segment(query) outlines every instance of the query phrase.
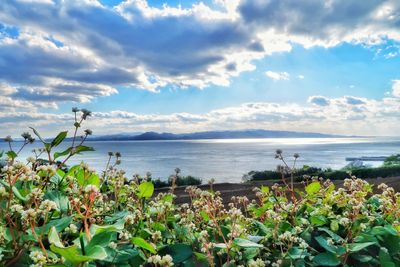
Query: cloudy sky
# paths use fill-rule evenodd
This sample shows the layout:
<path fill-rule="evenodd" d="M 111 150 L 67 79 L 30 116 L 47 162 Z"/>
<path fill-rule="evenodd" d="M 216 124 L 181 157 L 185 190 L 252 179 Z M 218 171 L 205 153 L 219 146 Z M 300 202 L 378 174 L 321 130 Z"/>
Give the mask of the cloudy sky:
<path fill-rule="evenodd" d="M 148 131 L 190 132 L 195 131 L 256 128 L 280 130 L 289 130 L 356 135 L 400 135 L 400 2 L 396 0 L 301 0 L 207 0 L 203 1 L 179 0 L 1 0 L 0 5 L 0 130 L 0 135 L 15 134 L 33 126 L 50 135 L 71 124 L 71 106 L 89 108 L 95 113 L 88 126 L 97 134 Z"/>

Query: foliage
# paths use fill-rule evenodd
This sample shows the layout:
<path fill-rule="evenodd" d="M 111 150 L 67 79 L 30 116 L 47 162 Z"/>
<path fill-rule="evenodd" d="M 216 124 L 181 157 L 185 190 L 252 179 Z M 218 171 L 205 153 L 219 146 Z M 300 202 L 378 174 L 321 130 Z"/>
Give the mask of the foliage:
<path fill-rule="evenodd" d="M 199 178 L 193 176 L 187 175 L 189 176 L 178 176 L 176 179 L 176 186 L 183 186 L 194 185 L 198 185 L 202 184 L 202 180 Z M 172 186 L 172 179 L 171 177 L 166 181 L 159 179 L 152 179 L 152 181 L 154 184 L 155 188 L 159 188 L 168 187 Z"/>
<path fill-rule="evenodd" d="M 302 168 L 296 169 L 294 176 L 295 181 L 300 181 L 304 180 L 304 176 L 319 177 L 326 179 L 335 180 L 343 180 L 350 177 L 352 175 L 362 179 L 383 177 L 381 178 L 389 177 L 400 176 L 400 165 L 393 164 L 389 164 L 381 167 L 365 167 L 353 169 L 350 172 L 346 170 L 340 170 L 324 169 L 313 167 L 306 166 Z M 251 171 L 242 178 L 246 181 L 273 180 L 281 180 L 281 172 L 277 170 L 273 171 L 265 170 L 267 171 Z"/>
<path fill-rule="evenodd" d="M 86 266 L 304 266 L 400 266 L 400 208 L 400 194 L 385 185 L 379 186 L 381 193 L 373 193 L 372 186 L 364 181 L 353 177 L 344 181 L 344 188 L 336 189 L 330 181 L 311 180 L 305 184 L 304 190 L 293 189 L 293 182 L 256 189 L 257 198 L 251 202 L 245 197 L 234 197 L 229 205 L 225 206 L 218 192 L 206 191 L 190 186 L 186 190 L 190 197 L 190 204 L 175 205 L 173 192 L 154 195 L 154 183 L 145 179 L 127 179 L 124 172 L 116 168 L 118 164 L 111 164 L 111 155 L 105 171 L 100 175 L 83 163 L 72 167 L 65 171 L 61 170 L 62 165 L 54 163 L 52 149 L 66 137 L 62 136 L 50 142 L 42 139 L 46 155 L 51 157 L 46 164 L 36 164 L 37 158 L 31 158 L 26 163 L 7 153 L 7 165 L 0 170 L 0 266 L 55 266 L 59 267 Z M 77 150 L 73 147 L 84 145 L 73 141 L 72 149 L 61 157 L 72 157 Z M 121 155 L 115 155 L 118 162 Z M 175 178 L 180 173 L 177 168 Z"/>
<path fill-rule="evenodd" d="M 400 166 L 400 154 L 395 154 L 397 155 L 393 155 L 385 159 L 384 164 L 384 166 Z"/>

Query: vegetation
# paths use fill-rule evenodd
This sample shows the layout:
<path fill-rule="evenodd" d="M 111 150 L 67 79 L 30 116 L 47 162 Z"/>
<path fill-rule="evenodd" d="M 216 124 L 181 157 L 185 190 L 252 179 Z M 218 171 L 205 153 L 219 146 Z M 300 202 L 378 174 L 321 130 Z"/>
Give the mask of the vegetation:
<path fill-rule="evenodd" d="M 199 178 L 192 176 L 183 176 L 179 173 L 181 173 L 180 167 L 175 169 L 175 174 L 170 176 L 166 181 L 159 178 L 155 179 L 152 178 L 151 173 L 147 173 L 145 180 L 150 181 L 152 182 L 155 188 L 167 188 L 169 187 L 174 188 L 177 186 L 202 185 L 202 180 Z M 140 182 L 142 179 L 139 175 L 135 175 L 134 178 L 135 179 Z"/>
<path fill-rule="evenodd" d="M 370 178 L 377 178 L 379 177 L 384 178 L 389 177 L 400 176 L 400 164 L 394 164 L 395 161 L 386 161 L 383 166 L 379 167 L 364 167 L 348 169 L 337 170 L 333 170 L 329 168 L 325 169 L 315 167 L 305 166 L 296 169 L 294 175 L 294 180 L 298 182 L 303 181 L 305 176 L 316 177 L 320 177 L 325 179 L 336 180 L 343 180 L 349 178 L 353 175 L 359 178 L 365 179 Z M 281 172 L 278 167 L 278 169 L 274 171 L 269 170 L 261 171 L 252 171 L 242 177 L 244 181 L 278 180 L 280 180 L 282 176 Z"/>
<path fill-rule="evenodd" d="M 400 154 L 396 154 L 398 155 L 393 155 L 385 159 L 384 164 L 384 166 L 400 166 Z"/>
<path fill-rule="evenodd" d="M 370 184 L 355 177 L 345 180 L 343 188 L 335 189 L 333 182 L 314 179 L 306 180 L 304 190 L 294 189 L 294 171 L 287 166 L 282 169 L 282 185 L 256 188 L 257 198 L 251 201 L 245 197 L 234 197 L 229 205 L 225 207 L 218 192 L 204 191 L 191 186 L 186 189 L 192 201 L 180 206 L 174 204 L 174 185 L 170 192 L 154 195 L 154 184 L 146 178 L 127 180 L 125 173 L 117 168 L 120 155 L 110 152 L 106 170 L 100 175 L 83 163 L 62 171 L 68 159 L 78 153 L 92 149 L 83 144 L 90 131 L 85 131 L 81 138 L 76 136 L 81 124 L 91 113 L 74 109 L 76 115 L 74 133 L 71 145 L 66 151 L 53 152 L 68 134 L 64 131 L 51 141 L 43 140 L 35 129 L 34 132 L 45 147 L 26 161 L 20 161 L 9 139 L 10 149 L 5 155 L 5 164 L 0 173 L 0 266 L 68 266 L 240 266 L 389 266 L 400 266 L 400 194 L 383 184 L 379 186 L 380 193 L 374 193 Z M 276 156 L 286 163 L 280 152 Z M 46 161 L 39 160 L 41 156 L 46 156 Z"/>

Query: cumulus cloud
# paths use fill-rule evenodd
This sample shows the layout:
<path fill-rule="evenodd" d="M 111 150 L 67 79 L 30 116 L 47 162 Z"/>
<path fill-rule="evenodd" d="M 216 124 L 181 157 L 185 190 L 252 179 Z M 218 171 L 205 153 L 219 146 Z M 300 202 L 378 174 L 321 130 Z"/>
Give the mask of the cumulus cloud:
<path fill-rule="evenodd" d="M 252 128 L 262 129 L 306 131 L 352 135 L 396 135 L 400 130 L 400 99 L 393 97 L 385 97 L 379 100 L 353 97 L 349 96 L 332 98 L 321 96 L 312 96 L 307 104 L 262 102 L 246 103 L 236 106 L 212 110 L 201 114 L 182 113 L 160 114 L 142 114 L 119 110 L 104 112 L 94 112 L 86 126 L 94 130 L 95 134 L 100 134 L 153 131 L 165 132 L 188 132 L 210 130 L 218 130 Z M 0 123 L 5 126 L 1 128 L 0 135 L 15 134 L 15 129 L 26 130 L 28 124 L 37 127 L 44 132 L 51 134 L 63 129 L 72 122 L 72 114 L 60 114 L 44 113 L 37 111 L 29 111 L 19 112 L 11 111 L 5 112 L 0 109 Z M 8 132 L 10 128 L 14 132 Z"/>
<path fill-rule="evenodd" d="M 400 40 L 399 25 L 400 21 L 398 0 L 373 0 L 366 3 L 356 0 L 308 1 L 296 2 L 288 0 L 237 0 L 231 1 L 219 0 L 212 7 L 200 2 L 188 8 L 165 6 L 159 8 L 151 6 L 144 0 L 127 0 L 115 7 L 106 7 L 96 0 L 72 1 L 31 0 L 27 1 L 8 0 L 0 2 L 0 24 L 18 29 L 16 36 L 0 35 L 0 81 L 18 90 L 13 97 L 23 100 L 43 102 L 55 107 L 59 101 L 89 101 L 96 97 L 114 94 L 118 86 L 156 91 L 166 85 L 203 88 L 211 84 L 229 86 L 231 78 L 245 71 L 255 70 L 254 61 L 275 53 L 290 51 L 294 42 L 306 47 L 317 46 L 333 46 L 345 42 L 373 45 L 387 39 Z M 270 72 L 270 77 L 276 80 L 289 78 L 288 74 Z M 305 78 L 299 74 L 298 79 Z"/>
<path fill-rule="evenodd" d="M 278 72 L 268 71 L 264 74 L 266 74 L 266 76 L 274 80 L 274 81 L 285 80 L 289 80 L 290 76 L 287 72 Z"/>
<path fill-rule="evenodd" d="M 330 104 L 330 100 L 327 98 L 323 96 L 311 96 L 310 98 L 309 96 L 308 102 L 318 106 L 328 106 Z"/>
<path fill-rule="evenodd" d="M 373 0 L 365 2 L 354 0 L 336 0 L 328 1 L 310 0 L 304 1 L 278 0 L 269 1 L 265 0 L 245 0 L 240 2 L 239 9 L 241 15 L 246 22 L 252 24 L 261 31 L 271 28 L 287 36 L 290 40 L 308 47 L 316 45 L 329 46 L 333 46 L 343 42 L 350 42 L 374 44 L 384 41 L 387 38 L 396 40 L 400 40 L 400 34 L 398 28 L 400 20 L 399 12 L 400 2 L 393 0 Z"/>
<path fill-rule="evenodd" d="M 49 79 L 58 78 L 62 84 L 74 84 L 78 102 L 92 97 L 86 90 L 94 90 L 94 96 L 116 93 L 108 87 L 122 86 L 136 88 L 142 88 L 154 91 L 167 84 L 173 84 L 181 87 L 192 86 L 202 88 L 210 84 L 229 86 L 229 78 L 242 72 L 256 69 L 251 60 L 263 58 L 265 50 L 258 37 L 249 32 L 245 25 L 240 25 L 228 9 L 223 12 L 214 10 L 203 4 L 197 4 L 187 9 L 168 7 L 156 8 L 148 5 L 146 1 L 140 0 L 125 1 L 113 9 L 103 6 L 98 1 L 57 1 L 29 3 L 13 0 L 0 3 L 0 22 L 20 28 L 20 34 L 13 38 L 2 38 L 0 45 L 0 64 L 8 67 L 1 70 L 0 77 L 4 82 L 17 87 L 27 87 L 37 95 L 48 95 L 53 88 L 44 83 Z M 65 100 L 70 100 L 71 96 L 65 94 Z M 18 79 L 21 72 L 25 74 L 22 79 Z"/>
<path fill-rule="evenodd" d="M 366 100 L 361 98 L 349 96 L 345 96 L 345 101 L 346 99 L 347 104 L 352 105 L 359 105 L 366 104 Z"/>
<path fill-rule="evenodd" d="M 394 97 L 396 97 L 400 98 L 400 80 L 393 80 L 392 83 L 392 93 Z"/>

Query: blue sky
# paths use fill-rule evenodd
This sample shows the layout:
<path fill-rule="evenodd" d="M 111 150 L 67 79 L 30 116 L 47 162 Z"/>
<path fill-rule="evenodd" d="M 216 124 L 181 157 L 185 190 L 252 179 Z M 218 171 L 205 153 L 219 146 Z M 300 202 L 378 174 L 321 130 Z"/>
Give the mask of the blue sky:
<path fill-rule="evenodd" d="M 185 1 L 127 0 L 75 1 L 43 0 L 21 1 L 12 0 L 0 3 L 0 122 L 7 126 L 0 130 L 0 134 L 12 134 L 30 125 L 41 128 L 50 135 L 69 123 L 71 106 L 86 107 L 95 113 L 89 126 L 98 134 L 125 132 L 158 131 L 182 132 L 255 128 L 303 131 L 356 135 L 398 135 L 400 120 L 400 4 L 396 1 L 371 1 L 367 2 L 335 0 L 324 3 L 316 0 L 300 1 L 233 0 Z"/>

